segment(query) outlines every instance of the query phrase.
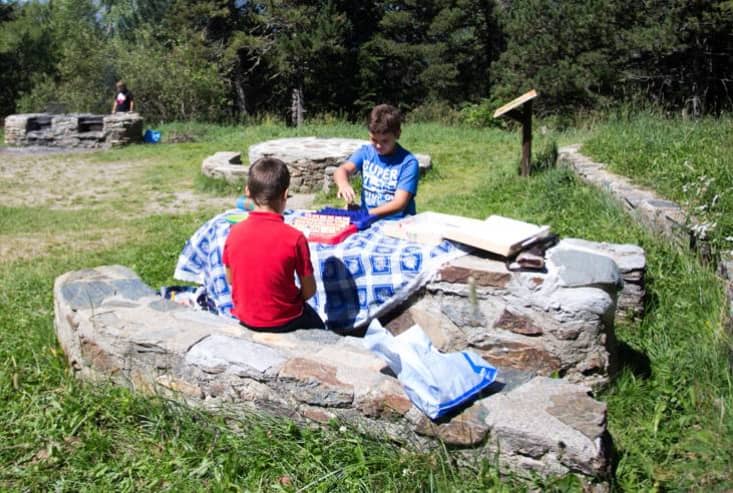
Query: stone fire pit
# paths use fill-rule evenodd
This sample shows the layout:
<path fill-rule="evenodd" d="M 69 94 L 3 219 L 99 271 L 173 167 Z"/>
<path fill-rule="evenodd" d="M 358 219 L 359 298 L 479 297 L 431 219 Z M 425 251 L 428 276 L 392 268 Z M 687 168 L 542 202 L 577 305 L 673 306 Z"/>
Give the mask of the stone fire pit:
<path fill-rule="evenodd" d="M 5 143 L 10 146 L 31 146 L 77 148 L 101 148 L 125 145 L 131 143 L 142 142 L 143 118 L 137 113 L 130 112 L 107 115 L 81 114 L 59 114 L 37 113 L 11 115 L 5 118 Z"/>
<path fill-rule="evenodd" d="M 607 385 L 615 366 L 614 319 L 623 278 L 644 278 L 644 253 L 639 247 L 564 240 L 547 254 L 548 272 L 508 272 L 503 262 L 469 254 L 445 264 L 430 283 L 397 311 L 382 319 L 391 331 L 398 332 L 417 322 L 440 350 L 449 351 L 470 347 L 499 368 L 498 380 L 485 395 L 447 421 L 432 422 L 411 404 L 399 383 L 380 359 L 364 348 L 360 338 L 340 336 L 328 331 L 299 331 L 287 334 L 258 333 L 242 329 L 236 322 L 162 299 L 130 270 L 121 266 L 106 266 L 66 273 L 55 280 L 55 331 L 73 369 L 81 378 L 111 380 L 145 392 L 160 392 L 209 409 L 257 410 L 302 421 L 325 423 L 336 418 L 365 433 L 425 450 L 446 443 L 453 454 L 496 460 L 500 468 L 522 476 L 536 474 L 544 476 L 576 474 L 588 482 L 606 482 L 610 473 L 610 439 L 606 427 L 606 405 L 592 397 L 593 390 Z"/>

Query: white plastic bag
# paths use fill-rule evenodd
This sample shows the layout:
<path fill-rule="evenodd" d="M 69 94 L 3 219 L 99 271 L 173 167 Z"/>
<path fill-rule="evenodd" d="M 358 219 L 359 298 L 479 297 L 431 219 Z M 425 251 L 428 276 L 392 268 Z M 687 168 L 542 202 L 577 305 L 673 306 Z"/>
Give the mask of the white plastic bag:
<path fill-rule="evenodd" d="M 434 348 L 430 340 L 419 326 L 415 325 L 397 336 L 392 336 L 375 318 L 369 326 L 364 339 L 366 347 L 384 359 L 403 385 L 406 393 L 414 405 L 432 419 L 438 419 L 470 401 L 495 380 L 497 370 L 471 351 L 465 351 L 450 353 L 441 353 Z"/>

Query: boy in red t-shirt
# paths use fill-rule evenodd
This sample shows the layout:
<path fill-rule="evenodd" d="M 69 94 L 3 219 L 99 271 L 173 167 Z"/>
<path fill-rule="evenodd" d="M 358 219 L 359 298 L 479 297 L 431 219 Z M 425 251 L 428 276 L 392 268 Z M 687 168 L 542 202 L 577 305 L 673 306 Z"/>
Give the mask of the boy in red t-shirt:
<path fill-rule="evenodd" d="M 223 261 L 231 288 L 234 307 L 232 312 L 244 326 L 253 330 L 264 330 L 274 332 L 286 332 L 302 328 L 325 328 L 323 322 L 315 311 L 306 301 L 316 293 L 316 287 L 307 240 L 300 231 L 284 223 L 282 213 L 286 206 L 290 176 L 287 166 L 277 158 L 262 158 L 250 166 L 245 194 L 254 202 L 255 208 L 247 218 L 232 227 L 225 244 L 223 255 Z M 295 285 L 294 274 L 298 276 L 300 288 Z"/>

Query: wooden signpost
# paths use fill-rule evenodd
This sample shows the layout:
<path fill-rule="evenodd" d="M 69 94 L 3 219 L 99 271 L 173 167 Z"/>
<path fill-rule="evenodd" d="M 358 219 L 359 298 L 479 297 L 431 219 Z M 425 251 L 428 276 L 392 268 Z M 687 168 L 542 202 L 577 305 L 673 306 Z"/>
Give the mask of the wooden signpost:
<path fill-rule="evenodd" d="M 521 176 L 529 176 L 530 172 L 532 131 L 532 101 L 537 95 L 536 90 L 531 90 L 517 98 L 497 109 L 492 117 L 497 118 L 505 115 L 517 121 L 522 124 L 522 156 L 520 166 L 520 172 Z"/>

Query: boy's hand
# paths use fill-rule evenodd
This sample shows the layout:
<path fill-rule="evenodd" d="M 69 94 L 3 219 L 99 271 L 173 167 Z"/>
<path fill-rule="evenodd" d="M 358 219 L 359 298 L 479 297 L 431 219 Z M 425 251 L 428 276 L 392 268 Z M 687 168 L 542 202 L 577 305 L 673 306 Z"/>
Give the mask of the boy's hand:
<path fill-rule="evenodd" d="M 352 187 L 349 184 L 340 186 L 337 193 L 337 197 L 344 199 L 348 203 L 352 203 L 355 198 L 355 193 Z"/>

